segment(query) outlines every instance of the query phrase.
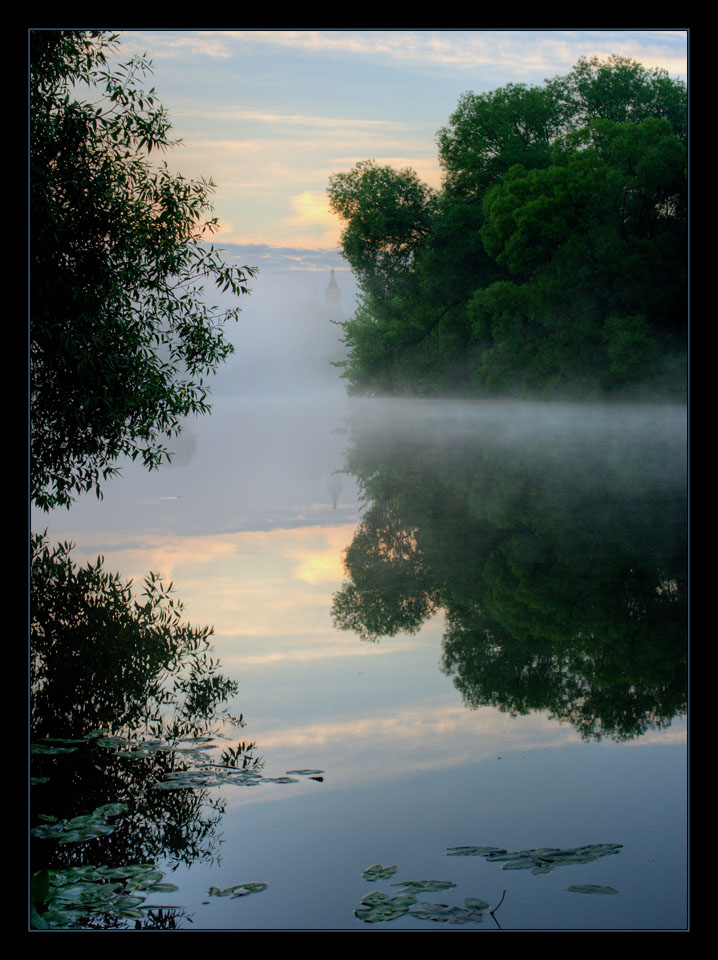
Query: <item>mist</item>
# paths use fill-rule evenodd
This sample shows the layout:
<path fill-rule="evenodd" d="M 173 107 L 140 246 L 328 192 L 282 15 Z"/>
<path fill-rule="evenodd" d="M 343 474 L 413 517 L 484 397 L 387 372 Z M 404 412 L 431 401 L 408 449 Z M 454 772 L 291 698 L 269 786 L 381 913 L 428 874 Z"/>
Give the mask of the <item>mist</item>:
<path fill-rule="evenodd" d="M 493 456 L 510 457 L 520 471 L 570 478 L 571 484 L 590 485 L 607 471 L 621 478 L 636 470 L 655 487 L 686 485 L 686 408 L 680 404 L 590 403 L 551 401 L 417 399 L 348 397 L 340 368 L 331 365 L 345 357 L 340 322 L 355 310 L 357 290 L 354 279 L 337 254 L 299 269 L 288 250 L 282 256 L 264 251 L 262 270 L 241 302 L 240 320 L 224 328 L 236 351 L 208 382 L 210 415 L 185 419 L 180 436 L 162 439 L 172 459 L 151 473 L 127 458 L 119 461 L 120 475 L 104 484 L 102 502 L 90 494 L 80 497 L 71 510 L 74 530 L 94 528 L 110 510 L 126 531 L 224 531 L 356 522 L 362 511 L 359 487 L 347 464 L 357 444 L 378 449 L 408 444 L 414 455 L 438 460 L 477 443 Z M 253 265 L 256 249 L 233 251 L 237 261 Z M 68 512 L 59 510 L 49 516 L 64 528 Z M 38 513 L 33 525 L 45 526 L 48 516 Z M 214 302 L 230 307 L 230 299 L 218 296 Z"/>
<path fill-rule="evenodd" d="M 318 255 L 307 261 L 306 253 L 301 259 L 297 251 L 293 259 L 290 251 L 277 252 L 245 248 L 234 257 L 251 265 L 259 262 L 259 274 L 251 283 L 251 293 L 241 299 L 242 312 L 237 324 L 228 325 L 224 331 L 236 350 L 210 381 L 211 395 L 218 398 L 344 396 L 345 390 L 340 369 L 333 365 L 346 357 L 340 324 L 351 316 L 355 308 L 356 284 L 350 271 L 338 255 Z"/>

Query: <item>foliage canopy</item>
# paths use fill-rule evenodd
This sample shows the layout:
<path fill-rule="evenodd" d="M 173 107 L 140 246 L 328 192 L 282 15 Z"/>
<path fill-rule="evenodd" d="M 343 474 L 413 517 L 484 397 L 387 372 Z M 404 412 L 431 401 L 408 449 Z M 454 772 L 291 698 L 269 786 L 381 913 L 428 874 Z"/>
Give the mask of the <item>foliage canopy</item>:
<path fill-rule="evenodd" d="M 217 249 L 203 241 L 217 228 L 217 219 L 210 219 L 212 180 L 187 180 L 153 159 L 178 142 L 170 139 L 170 123 L 152 88 L 146 91 L 139 85 L 151 66 L 146 58 L 113 63 L 118 37 L 96 32 L 35 30 L 30 39 L 30 136 L 31 312 L 30 355 L 32 498 L 43 509 L 70 504 L 77 494 L 93 489 L 101 496 L 100 482 L 115 473 L 118 456 L 141 457 L 148 469 L 158 465 L 166 454 L 159 438 L 179 433 L 184 416 L 208 412 L 205 378 L 233 351 L 223 332 L 224 321 L 238 316 L 239 308 L 221 309 L 205 302 L 204 283 L 211 293 L 245 294 L 254 269 L 225 266 Z"/>
<path fill-rule="evenodd" d="M 550 79 L 540 88 L 515 83 L 484 94 L 465 93 L 437 139 L 444 184 L 439 192 L 430 189 L 409 169 L 398 171 L 366 161 L 329 179 L 330 207 L 344 220 L 343 251 L 360 281 L 362 300 L 355 316 L 343 325 L 348 353 L 345 374 L 352 392 L 434 394 L 454 393 L 598 396 L 642 387 L 674 396 L 684 391 L 687 320 L 687 110 L 685 85 L 659 69 L 649 70 L 629 59 L 613 56 L 607 60 L 581 59 L 568 76 Z"/>

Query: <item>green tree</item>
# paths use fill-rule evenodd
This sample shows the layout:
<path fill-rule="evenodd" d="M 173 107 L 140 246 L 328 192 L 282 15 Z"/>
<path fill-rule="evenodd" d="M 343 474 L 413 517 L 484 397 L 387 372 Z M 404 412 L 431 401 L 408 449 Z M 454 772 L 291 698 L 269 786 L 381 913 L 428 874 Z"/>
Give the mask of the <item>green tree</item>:
<path fill-rule="evenodd" d="M 434 201 L 434 191 L 420 181 L 415 172 L 409 168 L 397 171 L 369 160 L 358 163 L 351 171 L 332 175 L 328 190 L 331 209 L 347 223 L 342 239 L 343 248 L 366 292 L 380 290 L 409 268 L 429 229 Z"/>
<path fill-rule="evenodd" d="M 182 417 L 209 411 L 205 379 L 233 351 L 222 326 L 240 311 L 212 306 L 205 300 L 204 283 L 210 293 L 245 294 L 254 269 L 225 266 L 218 250 L 204 241 L 217 227 L 217 219 L 208 219 L 213 183 L 171 174 L 165 162 L 154 166 L 150 156 L 174 146 L 167 117 L 151 89 L 145 92 L 139 84 L 151 65 L 144 57 L 108 66 L 118 45 L 117 37 L 98 32 L 36 30 L 30 34 L 30 159 L 31 301 L 30 366 L 32 500 L 44 509 L 70 504 L 77 494 L 93 489 L 101 496 L 101 482 L 115 473 L 118 456 L 140 457 L 150 470 L 167 456 L 159 437 L 179 434 Z"/>
<path fill-rule="evenodd" d="M 545 89 L 510 83 L 502 88 L 478 95 L 470 91 L 462 95 L 448 125 L 438 132 L 439 157 L 445 176 L 445 188 L 449 193 L 480 202 L 485 190 L 498 181 L 515 163 L 529 169 L 547 166 L 550 161 L 551 143 L 560 129 L 560 112 L 555 101 Z"/>
<path fill-rule="evenodd" d="M 345 374 L 353 391 L 424 394 L 493 393 L 594 395 L 641 386 L 679 396 L 684 389 L 687 315 L 687 178 L 685 85 L 633 61 L 614 56 L 605 61 L 581 59 L 568 76 L 547 81 L 542 88 L 513 83 L 485 94 L 466 93 L 437 139 L 444 180 L 441 191 L 422 190 L 413 171 L 393 171 L 368 162 L 330 180 L 331 207 L 344 219 L 343 251 L 360 280 L 365 295 L 358 313 L 344 325 L 348 356 Z"/>
<path fill-rule="evenodd" d="M 567 76 L 547 81 L 546 90 L 557 107 L 564 131 L 585 127 L 593 120 L 604 119 L 619 123 L 638 123 L 650 117 L 666 119 L 670 124 L 673 134 L 684 144 L 687 140 L 686 88 L 683 84 L 671 79 L 667 71 L 661 68 L 648 69 L 632 59 L 611 55 L 603 61 L 597 57 L 581 58 Z"/>

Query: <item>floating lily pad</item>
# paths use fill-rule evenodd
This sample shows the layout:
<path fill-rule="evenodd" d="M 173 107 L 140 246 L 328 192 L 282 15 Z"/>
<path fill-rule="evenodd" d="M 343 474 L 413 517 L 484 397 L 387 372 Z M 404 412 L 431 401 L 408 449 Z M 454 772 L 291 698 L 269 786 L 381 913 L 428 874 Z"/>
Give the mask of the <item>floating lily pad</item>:
<path fill-rule="evenodd" d="M 511 852 L 505 851 L 502 853 L 497 853 L 489 854 L 486 858 L 487 862 L 510 862 L 525 859 L 527 855 L 527 851 Z"/>
<path fill-rule="evenodd" d="M 397 868 L 396 865 L 388 866 L 384 866 L 381 864 L 375 864 L 364 871 L 362 875 L 366 880 L 373 881 L 381 879 L 385 879 L 395 874 Z"/>
<path fill-rule="evenodd" d="M 485 901 L 478 898 L 466 898 L 464 902 L 467 909 L 482 911 L 488 909 L 490 905 Z"/>
<path fill-rule="evenodd" d="M 115 818 L 127 809 L 126 803 L 108 803 L 97 808 L 89 814 L 77 816 L 68 821 L 54 822 L 56 818 L 40 814 L 40 818 L 49 822 L 39 825 L 31 830 L 31 834 L 38 838 L 55 838 L 60 844 L 74 843 L 97 838 L 113 832 L 114 827 L 107 822 L 108 818 Z"/>
<path fill-rule="evenodd" d="M 53 746 L 49 744 L 33 743 L 35 744 L 31 744 L 31 754 L 56 755 L 66 754 L 77 751 L 77 747 L 71 746 Z"/>
<path fill-rule="evenodd" d="M 44 823 L 35 827 L 30 830 L 31 835 L 39 839 L 45 839 L 57 837 L 64 832 L 64 825 L 61 823 Z"/>
<path fill-rule="evenodd" d="M 455 846 L 447 848 L 447 855 L 454 856 L 482 856 L 491 854 L 496 855 L 503 854 L 507 852 L 505 848 L 494 847 L 490 846 Z"/>
<path fill-rule="evenodd" d="M 534 875 L 550 873 L 557 866 L 588 863 L 605 856 L 618 854 L 623 844 L 604 844 L 587 845 L 575 848 L 536 848 L 511 852 L 504 849 L 485 854 L 486 862 L 503 862 L 505 870 L 530 869 Z M 465 848 L 449 848 L 460 850 Z"/>
<path fill-rule="evenodd" d="M 130 920 L 142 919 L 142 915 L 139 911 L 147 894 L 143 892 L 137 893 L 138 889 L 150 892 L 167 892 L 178 889 L 174 884 L 161 883 L 163 873 L 155 869 L 153 863 L 120 867 L 94 866 L 88 865 L 60 870 L 39 871 L 33 878 L 33 884 L 38 885 L 41 879 L 46 883 L 42 898 L 48 908 L 42 913 L 35 912 L 32 918 L 32 927 L 38 929 L 86 929 L 92 925 L 93 918 L 110 915 Z"/>
<path fill-rule="evenodd" d="M 417 909 L 410 910 L 409 915 L 421 919 L 444 923 L 461 924 L 472 922 L 480 922 L 483 918 L 483 911 L 490 906 L 483 901 L 470 898 L 465 901 L 465 907 L 443 904 L 421 903 Z"/>
<path fill-rule="evenodd" d="M 305 776 L 319 775 L 324 773 L 324 771 L 319 769 L 300 769 L 294 770 L 287 771 L 287 775 L 307 775 Z"/>
<path fill-rule="evenodd" d="M 87 911 L 79 910 L 73 907 L 64 910 L 60 908 L 54 908 L 50 909 L 40 916 L 38 926 L 42 925 L 46 928 L 81 927 L 81 922 L 87 915 Z"/>
<path fill-rule="evenodd" d="M 416 903 L 416 898 L 413 894 L 405 893 L 393 898 L 379 891 L 375 891 L 363 897 L 360 907 L 355 910 L 355 916 L 364 922 L 372 923 L 379 922 L 387 922 L 405 914 Z"/>
<path fill-rule="evenodd" d="M 588 894 L 611 895 L 618 894 L 618 890 L 610 886 L 595 885 L 588 884 L 584 885 L 574 885 L 564 888 L 566 891 Z"/>
<path fill-rule="evenodd" d="M 174 892 L 180 889 L 176 884 L 165 882 L 161 882 L 153 884 L 147 888 L 148 892 L 155 893 L 163 893 Z"/>
<path fill-rule="evenodd" d="M 395 882 L 390 885 L 392 885 L 404 887 L 406 893 L 422 892 L 441 891 L 456 887 L 455 883 L 447 881 L 429 880 L 424 881 L 409 881 Z"/>
<path fill-rule="evenodd" d="M 245 882 L 233 885 L 223 890 L 215 886 L 210 887 L 208 893 L 210 896 L 236 898 L 263 891 L 268 887 L 267 883 L 263 882 Z"/>

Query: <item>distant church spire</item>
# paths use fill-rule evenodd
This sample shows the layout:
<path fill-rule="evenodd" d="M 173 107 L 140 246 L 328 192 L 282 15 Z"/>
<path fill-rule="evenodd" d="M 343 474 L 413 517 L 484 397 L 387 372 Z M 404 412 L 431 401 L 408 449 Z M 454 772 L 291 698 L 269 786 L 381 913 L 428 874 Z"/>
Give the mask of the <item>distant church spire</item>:
<path fill-rule="evenodd" d="M 339 313 L 341 306 L 341 291 L 335 279 L 335 275 L 334 268 L 331 268 L 331 278 L 324 292 L 324 298 L 326 306 L 335 312 Z"/>

